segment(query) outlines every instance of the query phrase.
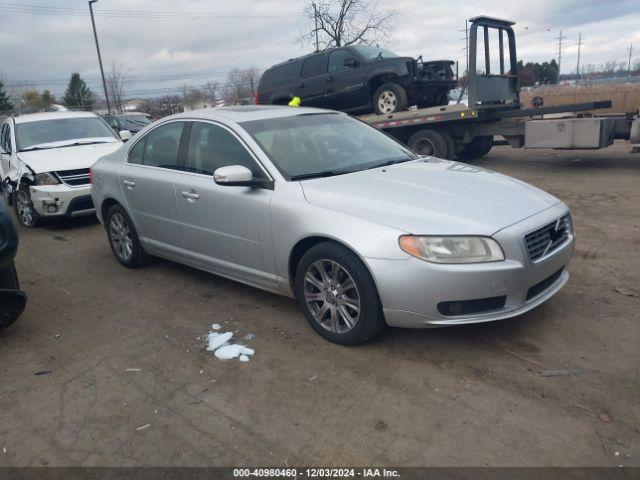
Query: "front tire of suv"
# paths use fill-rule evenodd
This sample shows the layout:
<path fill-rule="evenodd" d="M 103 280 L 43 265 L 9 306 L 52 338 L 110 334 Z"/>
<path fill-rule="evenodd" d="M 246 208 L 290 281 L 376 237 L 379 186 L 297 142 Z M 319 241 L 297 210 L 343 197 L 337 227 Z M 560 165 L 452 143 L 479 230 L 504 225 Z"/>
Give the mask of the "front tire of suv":
<path fill-rule="evenodd" d="M 365 342 L 381 332 L 386 326 L 377 289 L 369 271 L 360 259 L 351 251 L 342 245 L 332 242 L 323 242 L 309 249 L 302 257 L 296 268 L 294 287 L 297 301 L 311 327 L 321 336 L 332 342 L 344 345 L 357 345 Z"/>
<path fill-rule="evenodd" d="M 119 205 L 113 205 L 108 211 L 105 219 L 105 223 L 109 244 L 114 255 L 120 264 L 128 268 L 136 268 L 144 265 L 148 263 L 149 257 L 143 248 L 131 219 L 124 209 Z"/>
<path fill-rule="evenodd" d="M 390 82 L 382 85 L 376 90 L 373 96 L 373 108 L 376 114 L 389 114 L 407 110 L 408 104 L 408 99 L 406 90 L 401 85 Z"/>
<path fill-rule="evenodd" d="M 33 228 L 37 227 L 40 221 L 40 217 L 35 208 L 31 199 L 28 184 L 22 183 L 13 195 L 13 204 L 16 215 L 21 225 L 28 228 Z"/>

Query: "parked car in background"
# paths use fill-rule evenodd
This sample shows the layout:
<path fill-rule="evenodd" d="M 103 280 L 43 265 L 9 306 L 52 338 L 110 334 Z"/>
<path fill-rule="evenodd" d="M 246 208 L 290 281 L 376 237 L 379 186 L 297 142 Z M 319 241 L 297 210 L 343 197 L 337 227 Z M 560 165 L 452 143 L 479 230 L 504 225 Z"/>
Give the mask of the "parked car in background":
<path fill-rule="evenodd" d="M 256 97 L 256 104 L 277 104 L 286 105 L 292 97 L 301 97 L 303 106 L 327 108 L 353 113 L 371 113 L 386 114 L 406 110 L 409 106 L 416 105 L 420 108 L 449 104 L 448 92 L 458 85 L 452 70 L 453 61 L 446 60 L 425 62 L 408 57 L 400 57 L 383 48 L 363 45 L 330 49 L 278 64 L 265 71 L 260 80 Z"/>
<path fill-rule="evenodd" d="M 134 134 L 141 130 L 152 122 L 148 114 L 137 112 L 128 112 L 130 113 L 114 114 L 106 114 L 101 116 L 118 135 L 122 131 L 128 131 Z"/>
<path fill-rule="evenodd" d="M 35 227 L 42 217 L 52 217 L 89 215 L 95 212 L 90 194 L 89 169 L 99 157 L 113 152 L 122 146 L 122 142 L 104 120 L 90 112 L 68 112 L 39 113 L 10 117 L 3 123 L 0 132 L 0 184 L 8 204 L 13 205 L 20 223 L 27 227 Z"/>
<path fill-rule="evenodd" d="M 94 202 L 116 259 L 127 268 L 143 265 L 150 254 L 160 256 L 270 291 L 296 298 L 310 325 L 326 339 L 343 344 L 358 344 L 372 337 L 385 326 L 428 327 L 492 321 L 520 315 L 551 298 L 568 280 L 567 266 L 573 250 L 574 236 L 568 206 L 555 197 L 523 182 L 484 169 L 430 157 L 420 157 L 379 130 L 339 112 L 307 108 L 252 106 L 202 110 L 167 117 L 156 123 L 123 148 L 101 159 L 92 169 Z"/>
<path fill-rule="evenodd" d="M 14 225 L 7 207 L 3 202 L 0 202 L 0 331 L 11 325 L 20 315 L 23 311 L 26 305 L 26 295 L 20 289 L 18 277 L 13 261 L 18 247 L 18 233 Z"/>

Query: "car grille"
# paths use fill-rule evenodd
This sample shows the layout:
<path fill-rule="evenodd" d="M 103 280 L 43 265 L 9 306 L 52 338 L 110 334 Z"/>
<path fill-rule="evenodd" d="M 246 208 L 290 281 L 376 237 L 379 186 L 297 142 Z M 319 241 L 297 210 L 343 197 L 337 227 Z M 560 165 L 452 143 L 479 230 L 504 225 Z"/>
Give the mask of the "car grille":
<path fill-rule="evenodd" d="M 567 241 L 572 233 L 572 223 L 570 214 L 567 214 L 556 221 L 530 233 L 525 236 L 525 241 L 530 260 L 535 261 L 555 251 Z"/>
<path fill-rule="evenodd" d="M 59 179 L 65 184 L 69 186 L 81 186 L 90 184 L 89 175 L 89 169 L 79 169 L 75 170 L 59 171 L 55 172 Z"/>

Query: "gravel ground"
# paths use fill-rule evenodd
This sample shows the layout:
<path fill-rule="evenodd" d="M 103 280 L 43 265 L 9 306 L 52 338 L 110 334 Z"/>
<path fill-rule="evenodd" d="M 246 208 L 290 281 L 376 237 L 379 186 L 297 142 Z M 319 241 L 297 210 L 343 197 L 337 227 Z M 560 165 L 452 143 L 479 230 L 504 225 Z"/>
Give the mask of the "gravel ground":
<path fill-rule="evenodd" d="M 309 328 L 293 301 L 159 259 L 144 269 L 132 271 L 121 268 L 111 256 L 103 229 L 92 219 L 53 223 L 36 230 L 23 230 L 17 265 L 30 304 L 18 322 L 0 336 L 0 466 L 47 465 L 388 465 L 545 465 L 578 466 L 640 465 L 640 281 L 640 155 L 630 155 L 628 145 L 621 142 L 606 150 L 587 152 L 523 151 L 498 146 L 478 164 L 523 179 L 555 194 L 572 207 L 578 240 L 568 285 L 547 304 L 516 319 L 483 325 L 416 331 L 393 329 L 367 345 L 350 349 L 325 342 Z M 220 361 L 207 351 L 201 338 L 209 332 L 213 322 L 242 339 L 256 352 L 249 362 Z M 542 377 L 543 369 L 571 369 L 572 375 Z"/>

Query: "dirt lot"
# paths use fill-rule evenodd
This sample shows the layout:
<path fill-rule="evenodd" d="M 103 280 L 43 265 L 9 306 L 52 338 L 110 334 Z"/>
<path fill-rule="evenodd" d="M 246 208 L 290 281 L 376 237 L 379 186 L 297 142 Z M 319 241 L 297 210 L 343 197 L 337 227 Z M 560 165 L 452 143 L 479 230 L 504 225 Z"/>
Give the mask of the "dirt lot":
<path fill-rule="evenodd" d="M 57 223 L 38 230 L 23 230 L 17 266 L 30 301 L 24 316 L 0 338 L 0 465 L 370 465 L 640 465 L 640 273 L 640 155 L 630 155 L 628 145 L 620 143 L 606 150 L 591 152 L 520 151 L 497 146 L 480 164 L 538 185 L 568 202 L 573 210 L 578 240 L 569 284 L 547 304 L 517 319 L 484 325 L 420 331 L 390 330 L 372 343 L 354 349 L 326 343 L 309 328 L 293 301 L 162 260 L 136 272 L 121 268 L 111 256 L 102 227 L 92 220 Z M 215 322 L 239 336 L 256 335 L 245 343 L 257 351 L 250 362 L 221 361 L 205 350 L 201 338 Z M 572 375 L 545 377 L 538 372 L 543 369 L 579 369 Z"/>

